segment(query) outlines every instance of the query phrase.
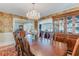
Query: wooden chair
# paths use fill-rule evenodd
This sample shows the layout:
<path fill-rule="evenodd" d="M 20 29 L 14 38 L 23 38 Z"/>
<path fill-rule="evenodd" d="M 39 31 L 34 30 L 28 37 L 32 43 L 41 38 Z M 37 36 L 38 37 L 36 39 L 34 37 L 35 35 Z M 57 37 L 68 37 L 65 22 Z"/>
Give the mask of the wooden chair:
<path fill-rule="evenodd" d="M 72 52 L 71 51 L 67 52 L 67 54 L 65 55 L 70 56 L 79 56 L 79 37 L 76 41 L 75 45 Z"/>
<path fill-rule="evenodd" d="M 27 42 L 27 38 L 24 38 L 25 34 L 26 33 L 20 33 L 21 36 L 23 36 L 22 40 L 19 39 L 15 34 L 16 33 L 13 33 L 16 44 L 15 48 L 16 46 L 16 50 L 18 54 L 19 57 L 20 55 L 27 56 L 34 56 L 34 55 L 30 50 L 30 46 L 28 40 Z"/>
<path fill-rule="evenodd" d="M 64 44 L 65 40 L 65 35 L 62 33 L 55 33 L 54 36 L 54 40 L 59 42 L 63 42 Z"/>
<path fill-rule="evenodd" d="M 24 46 L 25 44 L 24 48 L 25 52 L 24 50 L 25 54 L 25 55 L 29 56 L 33 56 L 35 55 L 31 52 L 29 42 L 28 43 L 27 38 L 24 38 Z"/>
<path fill-rule="evenodd" d="M 78 38 L 74 47 L 72 54 L 72 56 L 79 56 L 79 38 Z"/>

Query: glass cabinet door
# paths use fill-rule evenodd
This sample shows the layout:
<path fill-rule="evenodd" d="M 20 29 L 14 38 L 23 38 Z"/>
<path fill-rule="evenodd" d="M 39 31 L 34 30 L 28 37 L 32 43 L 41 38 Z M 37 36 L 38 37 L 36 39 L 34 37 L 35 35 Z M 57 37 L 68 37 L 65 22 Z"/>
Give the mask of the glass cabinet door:
<path fill-rule="evenodd" d="M 75 24 L 75 32 L 78 33 L 79 33 L 79 14 L 77 17 L 76 15 Z"/>
<path fill-rule="evenodd" d="M 72 32 L 72 24 L 73 26 L 72 21 L 72 17 L 70 16 L 68 17 L 67 18 L 67 32 Z"/>
<path fill-rule="evenodd" d="M 58 25 L 58 21 L 56 21 L 58 20 L 54 21 L 54 32 L 58 32 L 59 30 Z"/>
<path fill-rule="evenodd" d="M 64 21 L 65 20 L 61 19 L 59 21 L 59 32 L 64 32 Z"/>

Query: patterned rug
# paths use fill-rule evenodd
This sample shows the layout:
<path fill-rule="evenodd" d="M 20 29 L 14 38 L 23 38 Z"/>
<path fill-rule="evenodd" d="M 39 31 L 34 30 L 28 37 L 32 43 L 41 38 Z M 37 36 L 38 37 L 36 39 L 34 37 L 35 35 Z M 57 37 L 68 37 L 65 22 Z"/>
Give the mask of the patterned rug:
<path fill-rule="evenodd" d="M 15 46 L 12 44 L 10 45 L 0 47 L 0 56 L 17 56 L 17 51 L 16 53 Z"/>

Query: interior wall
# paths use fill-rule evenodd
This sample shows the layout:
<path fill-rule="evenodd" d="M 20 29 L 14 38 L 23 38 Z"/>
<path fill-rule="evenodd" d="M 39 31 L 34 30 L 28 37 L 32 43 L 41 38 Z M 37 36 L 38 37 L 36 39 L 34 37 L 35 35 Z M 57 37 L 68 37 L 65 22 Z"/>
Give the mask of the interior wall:
<path fill-rule="evenodd" d="M 1 13 L 0 11 L 0 46 L 6 46 L 4 45 L 14 44 L 15 42 L 13 38 L 12 30 L 13 26 L 12 22 L 13 23 L 12 15 L 4 13 Z"/>
<path fill-rule="evenodd" d="M 13 21 L 12 16 L 8 14 L 2 13 L 0 13 L 0 33 L 5 32 L 12 32 L 12 30 L 13 24 L 12 26 Z"/>
<path fill-rule="evenodd" d="M 11 15 L 6 13 L 0 12 L 0 46 L 10 45 L 11 44 L 15 44 L 15 42 L 13 34 L 13 21 L 15 18 Z M 16 19 L 20 19 L 18 16 Z M 22 19 L 21 18 L 21 20 L 22 20 Z M 16 27 L 16 26 L 15 25 L 15 27 Z"/>

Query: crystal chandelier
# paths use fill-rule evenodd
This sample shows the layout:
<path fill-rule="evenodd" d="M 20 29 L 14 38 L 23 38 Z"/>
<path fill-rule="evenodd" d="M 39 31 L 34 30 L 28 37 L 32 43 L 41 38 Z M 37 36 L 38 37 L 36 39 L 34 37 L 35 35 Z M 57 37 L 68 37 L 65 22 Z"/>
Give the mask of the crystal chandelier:
<path fill-rule="evenodd" d="M 40 13 L 36 11 L 38 10 L 34 10 L 36 9 L 34 7 L 35 7 L 35 3 L 31 3 L 33 4 L 33 9 L 30 11 L 28 11 L 28 13 L 26 15 L 27 18 L 30 19 L 40 19 Z"/>

